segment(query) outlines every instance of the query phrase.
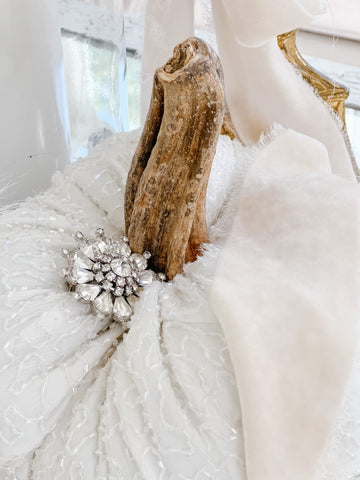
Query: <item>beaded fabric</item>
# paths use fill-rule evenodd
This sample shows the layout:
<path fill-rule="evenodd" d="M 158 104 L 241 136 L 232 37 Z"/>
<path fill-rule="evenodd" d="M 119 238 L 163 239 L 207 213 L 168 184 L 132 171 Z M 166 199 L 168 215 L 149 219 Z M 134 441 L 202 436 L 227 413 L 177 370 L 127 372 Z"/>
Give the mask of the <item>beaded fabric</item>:
<path fill-rule="evenodd" d="M 28 200 L 14 211 L 5 212 L 0 218 L 0 280 L 1 286 L 0 309 L 0 480 L 57 480 L 208 479 L 229 480 L 246 478 L 240 405 L 231 362 L 221 327 L 207 300 L 217 258 L 233 212 L 233 201 L 252 158 L 251 153 L 226 137 L 220 140 L 209 184 L 207 198 L 207 218 L 211 242 L 200 259 L 185 267 L 184 273 L 168 283 L 155 282 L 145 289 L 135 307 L 128 334 L 122 335 L 121 325 L 95 316 L 89 306 L 79 301 L 66 289 L 61 270 L 67 263 L 60 250 L 75 248 L 73 233 L 79 230 L 89 237 L 100 224 L 112 238 L 124 230 L 123 213 L 123 195 L 129 163 L 139 137 L 139 131 L 112 137 L 88 157 L 54 176 L 52 187 L 44 194 Z M 333 438 L 325 455 L 319 480 L 355 480 L 360 478 L 359 370 L 357 362 Z"/>
<path fill-rule="evenodd" d="M 89 306 L 79 301 L 67 290 L 61 272 L 67 261 L 61 254 L 62 249 L 72 250 L 76 244 L 72 236 L 78 230 L 91 237 L 100 224 L 111 238 L 123 231 L 123 194 L 129 163 L 139 137 L 138 131 L 109 139 L 104 147 L 55 176 L 51 188 L 44 194 L 28 200 L 15 211 L 4 213 L 0 219 L 1 243 L 1 357 L 0 436 L 0 479 L 115 479 L 216 478 L 220 479 L 243 478 L 241 419 L 235 383 L 227 349 L 218 321 L 207 304 L 206 295 L 217 251 L 215 246 L 172 283 L 155 282 L 144 290 L 135 308 L 128 333 L 123 338 L 121 325 L 96 317 Z M 223 153 L 218 162 L 218 170 L 212 181 L 208 218 L 213 225 L 224 200 L 235 161 L 226 159 L 233 150 L 230 140 L 224 139 Z M 226 160 L 230 168 L 225 177 L 220 173 Z"/>

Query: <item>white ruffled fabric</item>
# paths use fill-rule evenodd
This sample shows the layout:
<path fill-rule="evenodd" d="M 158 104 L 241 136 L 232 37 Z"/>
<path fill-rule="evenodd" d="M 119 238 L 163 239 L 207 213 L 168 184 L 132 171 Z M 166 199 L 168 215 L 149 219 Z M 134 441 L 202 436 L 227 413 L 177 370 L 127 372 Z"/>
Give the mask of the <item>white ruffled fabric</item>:
<path fill-rule="evenodd" d="M 300 138 L 292 131 L 281 131 L 278 139 L 289 139 L 281 159 L 277 162 L 270 139 L 251 152 L 225 137 L 221 138 L 209 183 L 207 205 L 211 241 L 202 257 L 185 267 L 185 271 L 168 284 L 155 283 L 145 290 L 135 310 L 129 333 L 120 339 L 117 324 L 107 325 L 90 313 L 88 306 L 78 301 L 66 290 L 60 272 L 65 263 L 60 250 L 76 245 L 71 235 L 79 229 L 90 236 L 97 226 L 103 226 L 111 237 L 119 235 L 123 228 L 123 192 L 130 161 L 139 133 L 122 134 L 109 140 L 92 155 L 55 176 L 51 190 L 0 216 L 1 257 L 0 336 L 0 480 L 49 480 L 187 479 L 252 480 L 257 478 L 249 447 L 258 437 L 264 459 L 276 449 L 275 443 L 270 450 L 263 441 L 274 426 L 265 401 L 253 410 L 256 429 L 248 436 L 249 402 L 261 398 L 278 364 L 263 372 L 263 389 L 257 393 L 253 389 L 251 364 L 254 357 L 264 353 L 264 345 L 251 327 L 254 316 L 266 322 L 272 310 L 266 308 L 267 284 L 257 285 L 258 278 L 277 279 L 284 273 L 292 280 L 282 291 L 283 315 L 274 325 L 272 338 L 287 341 L 282 320 L 289 326 L 288 333 L 296 347 L 300 330 L 315 355 L 319 338 L 312 336 L 313 323 L 320 319 L 332 321 L 334 335 L 340 333 L 336 323 L 344 326 L 341 339 L 353 338 L 342 353 L 344 362 L 349 362 L 357 337 L 354 331 L 354 310 L 359 306 L 353 292 L 358 289 L 358 191 L 356 185 L 331 175 L 326 160 L 314 175 L 311 156 L 302 155 L 303 168 L 292 170 L 298 159 L 287 149 Z M 317 474 L 290 476 L 284 470 L 276 479 L 347 480 L 360 472 L 359 382 L 360 370 L 357 362 L 335 430 Z M 240 289 L 223 291 L 223 285 L 213 281 L 218 257 L 232 222 L 240 207 L 243 240 L 229 272 Z M 207 299 L 211 288 L 213 297 L 223 297 L 221 320 L 233 318 L 231 295 L 247 301 L 239 314 L 243 325 L 242 338 L 226 336 Z M 326 283 L 315 274 L 321 266 L 313 265 L 319 253 L 326 260 Z M 327 365 L 335 377 L 333 352 L 339 352 L 337 343 L 320 373 L 328 377 Z M 302 292 L 306 286 L 310 292 L 302 297 L 302 310 L 298 312 L 292 290 Z M 275 243 L 285 262 L 283 267 L 273 260 L 270 246 Z M 299 265 L 308 258 L 306 278 L 295 275 L 293 265 Z M 317 421 L 318 405 L 307 404 L 305 414 Z M 305 383 L 298 393 L 312 400 L 312 383 Z M 310 459 L 300 454 L 304 444 L 293 442 L 293 452 L 299 451 L 299 465 Z M 255 256 L 246 238 L 249 232 L 259 254 Z M 287 412 L 285 398 L 280 398 L 276 410 Z M 314 456 L 319 456 L 318 443 L 309 438 Z M 323 294 L 317 308 L 313 304 L 315 292 Z M 302 375 L 307 375 L 301 359 L 296 356 Z M 265 157 L 275 158 L 263 172 Z M 248 376 L 239 384 L 239 371 Z M 337 291 L 332 287 L 340 274 Z M 286 159 L 290 166 L 283 172 Z M 280 352 L 279 363 L 285 361 Z"/>
<path fill-rule="evenodd" d="M 195 265 L 189 265 L 185 275 L 166 285 L 156 283 L 145 291 L 135 310 L 129 334 L 118 344 L 120 329 L 114 324 L 110 327 L 90 313 L 87 305 L 78 301 L 66 290 L 60 271 L 65 264 L 60 249 L 74 246 L 73 233 L 79 229 L 90 236 L 100 224 L 113 238 L 123 230 L 123 192 L 129 164 L 138 139 L 138 133 L 121 135 L 109 141 L 101 150 L 55 177 L 51 189 L 41 196 L 29 200 L 19 208 L 0 216 L 1 241 L 0 352 L 0 435 L 1 479 L 89 479 L 234 478 L 243 477 L 241 421 L 232 367 L 220 325 L 205 298 L 218 249 L 214 247 Z M 231 140 L 225 140 L 213 175 L 209 206 L 209 222 L 213 223 L 223 202 L 235 162 Z M 226 165 L 227 174 L 221 174 Z"/>

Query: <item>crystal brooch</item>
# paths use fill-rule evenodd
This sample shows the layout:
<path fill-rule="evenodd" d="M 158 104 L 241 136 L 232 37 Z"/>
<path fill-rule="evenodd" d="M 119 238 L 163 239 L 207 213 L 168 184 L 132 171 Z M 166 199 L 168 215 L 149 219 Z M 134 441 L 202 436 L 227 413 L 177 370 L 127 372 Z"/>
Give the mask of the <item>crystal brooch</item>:
<path fill-rule="evenodd" d="M 78 243 L 78 247 L 72 250 L 63 249 L 62 253 L 67 258 L 68 264 L 62 272 L 70 291 L 74 292 L 77 298 L 91 305 L 95 313 L 101 317 L 108 317 L 120 323 L 125 323 L 131 318 L 134 303 L 138 298 L 143 288 L 150 284 L 155 280 L 166 280 L 165 274 L 157 274 L 148 268 L 148 261 L 151 256 L 150 252 L 145 252 L 141 255 L 132 252 L 126 236 L 118 240 L 113 240 L 105 236 L 103 228 L 97 228 L 95 239 L 87 239 L 82 232 L 77 232 L 74 236 Z"/>

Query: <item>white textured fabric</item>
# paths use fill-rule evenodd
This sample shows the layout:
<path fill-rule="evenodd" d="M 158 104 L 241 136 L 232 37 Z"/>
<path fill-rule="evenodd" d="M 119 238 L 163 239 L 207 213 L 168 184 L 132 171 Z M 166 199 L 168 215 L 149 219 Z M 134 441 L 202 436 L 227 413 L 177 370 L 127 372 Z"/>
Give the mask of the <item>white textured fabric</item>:
<path fill-rule="evenodd" d="M 258 155 L 244 183 L 230 233 L 220 256 L 211 295 L 211 302 L 221 322 L 230 351 L 238 386 L 243 420 L 247 474 L 249 480 L 314 479 L 319 460 L 333 426 L 352 367 L 357 346 L 360 280 L 360 210 L 358 185 L 332 175 L 326 149 L 319 142 L 292 131 L 285 131 Z"/>
<path fill-rule="evenodd" d="M 129 334 L 118 344 L 119 329 L 114 325 L 110 328 L 90 313 L 88 306 L 79 302 L 66 290 L 60 271 L 67 261 L 61 256 L 61 248 L 72 248 L 76 243 L 71 235 L 79 229 L 90 236 L 100 224 L 112 238 L 123 230 L 123 191 L 129 165 L 139 134 L 121 135 L 87 158 L 55 176 L 52 188 L 42 196 L 29 200 L 19 208 L 0 216 L 0 280 L 1 284 L 0 305 L 0 479 L 124 480 L 141 479 L 224 479 L 243 478 L 241 418 L 232 367 L 221 328 L 206 299 L 209 284 L 218 250 L 215 246 L 198 262 L 187 267 L 186 274 L 165 285 L 155 284 L 147 289 L 137 305 Z M 234 147 L 229 139 L 225 139 L 212 176 L 207 220 L 213 225 L 224 200 L 234 169 Z"/>
<path fill-rule="evenodd" d="M 234 224 L 221 255 L 212 296 L 212 303 L 220 318 L 233 361 L 243 416 L 246 468 L 248 480 L 310 480 L 315 478 L 319 460 L 332 428 L 352 366 L 357 342 L 359 235 L 358 189 L 344 138 L 334 114 L 286 60 L 278 46 L 276 36 L 317 18 L 326 5 L 322 0 L 212 0 L 218 47 L 224 70 L 226 98 L 236 130 L 245 145 L 253 145 L 275 122 L 300 133 L 286 132 L 260 154 L 249 178 L 237 209 L 233 206 Z M 337 453 L 326 457 L 333 467 L 322 474 L 337 479 L 346 471 L 353 475 L 360 474 L 338 444 Z M 156 37 L 147 36 L 146 42 L 154 59 L 161 63 Z M 175 0 L 167 0 L 168 7 L 175 16 L 182 6 Z M 165 27 L 160 20 L 157 25 L 158 31 Z M 188 15 L 192 15 L 191 6 L 187 5 Z M 359 454 L 353 454 L 357 463 Z M 351 416 L 351 429 L 355 429 Z"/>
<path fill-rule="evenodd" d="M 359 336 L 357 326 L 359 307 L 359 187 L 352 181 L 342 140 L 331 127 L 323 144 L 289 129 L 250 151 L 224 137 L 220 141 L 208 189 L 207 214 L 211 242 L 203 255 L 170 283 L 149 286 L 138 303 L 127 335 L 121 340 L 116 324 L 110 327 L 90 313 L 89 308 L 66 293 L 60 271 L 66 262 L 59 252 L 76 244 L 70 235 L 79 229 L 89 236 L 97 226 L 103 226 L 110 236 L 118 236 L 123 228 L 123 191 L 129 164 L 139 134 L 123 134 L 108 141 L 90 157 L 56 175 L 51 190 L 0 216 L 0 387 L 0 480 L 119 480 L 208 480 L 355 480 L 360 474 L 360 408 L 359 404 L 360 362 L 354 358 Z M 281 109 L 273 110 L 279 103 L 268 101 L 268 111 L 256 104 L 250 78 L 272 70 L 265 61 L 276 43 L 271 39 L 261 47 L 252 48 L 253 55 L 243 54 L 233 74 L 224 56 L 226 80 L 245 77 L 238 90 L 249 88 L 243 106 L 230 96 L 237 126 L 252 142 L 276 119 L 300 129 L 309 114 L 317 118 L 314 136 L 332 120 L 319 100 L 305 96 L 301 116 L 288 121 L 294 93 L 290 89 Z M 218 12 L 218 28 L 222 39 L 236 27 Z M 164 22 L 177 12 L 171 1 L 162 2 Z M 269 100 L 268 82 L 263 83 L 262 95 Z M 248 133 L 252 112 L 256 122 Z M 246 48 L 235 42 L 236 50 Z M 191 17 L 186 28 L 191 29 Z"/>
<path fill-rule="evenodd" d="M 191 480 L 254 480 L 254 472 L 247 469 L 249 411 L 247 406 L 254 393 L 250 378 L 238 391 L 228 347 L 239 350 L 241 361 L 232 355 L 238 374 L 249 368 L 255 355 L 265 354 L 261 335 L 256 337 L 250 321 L 263 307 L 264 323 L 269 317 L 264 302 L 275 290 L 258 289 L 257 279 L 280 281 L 282 273 L 289 281 L 281 292 L 287 326 L 276 317 L 271 339 L 278 342 L 303 338 L 316 344 L 319 339 L 311 333 L 323 315 L 337 334 L 336 318 L 342 322 L 341 342 L 354 332 L 352 319 L 359 298 L 353 294 L 358 285 L 358 249 L 357 186 L 330 175 L 324 147 L 301 136 L 302 149 L 295 158 L 298 135 L 288 131 L 276 140 L 251 152 L 225 137 L 221 138 L 210 179 L 207 198 L 207 210 L 211 241 L 204 255 L 168 284 L 155 284 L 146 290 L 137 305 L 129 333 L 121 341 L 116 325 L 109 329 L 66 291 L 59 270 L 66 264 L 60 250 L 76 245 L 71 235 L 79 229 L 89 236 L 101 224 L 111 236 L 118 236 L 123 227 L 123 191 L 130 160 L 138 139 L 138 133 L 122 134 L 110 140 L 90 157 L 56 175 L 51 190 L 0 216 L 0 306 L 0 480 L 120 480 Z M 242 287 L 234 292 L 239 301 L 257 296 L 252 312 L 247 302 L 242 302 L 241 321 L 250 327 L 240 338 L 229 339 L 230 330 L 223 331 L 207 300 L 217 260 L 232 220 L 239 210 L 245 236 L 251 233 L 258 257 L 245 240 L 238 249 L 230 274 L 238 262 L 247 267 L 236 271 L 235 283 Z M 347 480 L 360 472 L 359 384 L 360 362 L 355 365 L 333 436 L 329 440 L 318 475 L 298 477 L 302 480 Z M 265 410 L 255 409 L 254 429 L 267 455 L 265 436 L 271 443 L 274 423 Z M 227 294 L 215 281 L 212 296 L 224 295 L 222 308 L 229 307 L 229 321 L 234 317 Z M 303 292 L 304 325 L 298 325 L 297 310 L 290 305 Z M 263 373 L 256 401 L 275 371 L 270 365 Z M 305 277 L 295 270 L 296 259 L 309 262 Z M 324 159 L 314 175 L 311 154 L 314 147 L 318 157 Z M 326 265 L 327 278 L 316 276 L 320 268 L 316 263 L 318 256 Z M 299 393 L 312 399 L 311 368 L 309 382 Z M 270 255 L 278 239 L 277 247 L 281 254 L 277 263 Z M 349 360 L 353 346 L 350 342 L 343 356 L 343 365 Z M 316 404 L 308 406 L 304 418 L 318 413 Z M 267 175 L 254 175 L 260 164 L 267 164 Z M 296 475 L 282 473 L 276 480 L 297 479 Z M 337 292 L 332 283 L 342 273 Z M 312 304 L 315 292 L 320 294 L 318 305 Z M 300 156 L 304 168 L 295 168 Z M 284 406 L 284 399 L 279 398 L 278 411 Z M 335 359 L 329 357 L 327 365 L 332 368 Z M 330 372 L 333 379 L 339 371 L 337 367 Z M 286 363 L 281 356 L 275 367 Z M 280 262 L 289 258 L 289 268 Z M 283 138 L 289 139 L 288 146 L 281 144 Z M 300 442 L 294 450 L 302 451 Z"/>

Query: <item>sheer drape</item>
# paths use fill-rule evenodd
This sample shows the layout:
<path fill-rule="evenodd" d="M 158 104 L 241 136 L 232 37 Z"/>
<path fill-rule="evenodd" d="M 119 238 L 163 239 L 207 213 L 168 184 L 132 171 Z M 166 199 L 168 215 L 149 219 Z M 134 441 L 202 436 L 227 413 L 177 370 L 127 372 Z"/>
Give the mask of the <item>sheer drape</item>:
<path fill-rule="evenodd" d="M 64 167 L 70 161 L 70 144 L 62 54 L 56 6 L 56 0 L 24 2 L 20 0 L 3 0 L 1 4 L 0 27 L 0 70 L 0 96 L 1 110 L 0 119 L 1 167 L 2 179 L 0 190 L 8 183 L 9 187 L 6 192 L 1 194 L 1 203 L 6 198 L 6 202 L 21 201 L 29 195 L 40 192 L 49 186 L 51 176 L 56 170 Z"/>
<path fill-rule="evenodd" d="M 96 145 L 115 132 L 123 131 L 128 129 L 127 95 L 126 86 L 126 54 L 124 34 L 124 6 L 122 0 L 58 0 L 62 38 L 66 84 L 72 142 L 72 155 L 74 159 L 80 156 L 84 156 Z"/>
<path fill-rule="evenodd" d="M 333 171 L 347 178 L 354 178 L 351 162 L 344 139 L 336 119 L 332 117 L 326 104 L 320 99 L 315 97 L 313 91 L 299 76 L 284 58 L 282 53 L 277 46 L 276 35 L 288 31 L 318 18 L 324 10 L 326 2 L 319 0 L 315 1 L 281 0 L 270 2 L 263 0 L 213 0 L 212 5 L 218 47 L 224 70 L 227 102 L 237 131 L 242 141 L 247 145 L 255 143 L 264 131 L 268 131 L 275 122 L 320 140 L 328 148 Z M 193 34 L 194 0 L 180 3 L 176 0 L 169 0 L 165 2 L 148 2 L 143 65 L 143 115 L 147 108 L 150 96 L 152 75 L 156 66 L 163 64 L 171 55 L 173 46 L 178 42 Z M 211 7 L 207 6 L 202 8 L 206 11 Z"/>

